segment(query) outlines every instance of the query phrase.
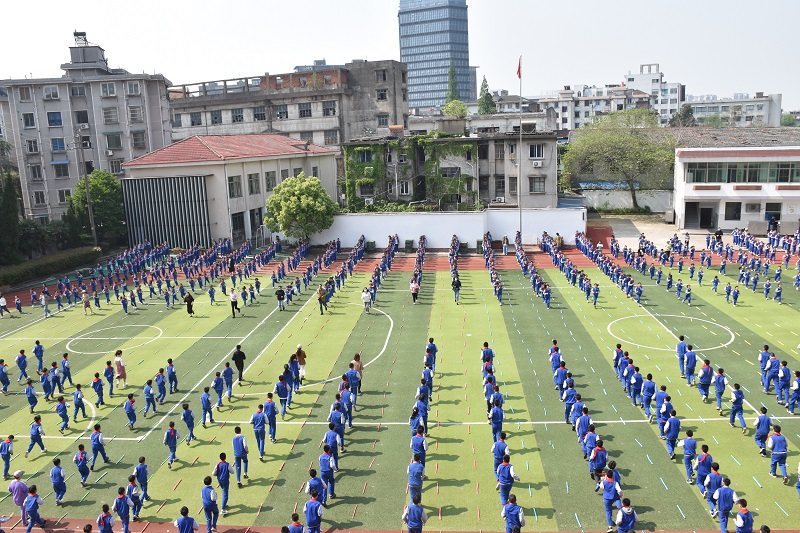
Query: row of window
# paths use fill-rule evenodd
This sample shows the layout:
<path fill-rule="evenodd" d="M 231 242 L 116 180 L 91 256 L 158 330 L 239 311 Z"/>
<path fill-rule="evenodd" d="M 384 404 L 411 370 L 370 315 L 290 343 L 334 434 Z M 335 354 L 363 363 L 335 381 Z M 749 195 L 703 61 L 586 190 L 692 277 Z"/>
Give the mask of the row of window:
<path fill-rule="evenodd" d="M 46 198 L 45 191 L 33 191 L 33 200 L 34 206 L 42 206 L 46 205 Z M 57 191 L 58 195 L 58 204 L 64 205 L 68 202 L 72 191 L 69 189 L 60 189 Z"/>
<path fill-rule="evenodd" d="M 440 20 L 438 21 L 421 23 L 417 23 L 413 25 L 400 25 L 400 36 L 409 36 L 418 35 L 426 33 L 443 32 L 468 32 L 468 24 L 466 20 Z"/>
<path fill-rule="evenodd" d="M 57 179 L 65 179 L 70 178 L 70 163 L 65 162 L 63 163 L 51 163 L 51 167 L 53 171 L 53 176 Z M 41 164 L 36 163 L 27 165 L 28 173 L 28 177 L 30 181 L 42 181 L 44 178 L 43 169 Z M 122 174 L 122 169 L 121 165 L 125 161 L 122 159 L 109 160 L 109 172 L 116 174 Z M 85 161 L 85 174 L 91 174 L 95 167 L 93 161 Z"/>
<path fill-rule="evenodd" d="M 686 167 L 686 183 L 740 183 L 747 182 L 751 183 L 800 182 L 800 162 L 795 163 L 777 162 L 767 162 L 763 163 L 688 163 Z"/>
<path fill-rule="evenodd" d="M 143 150 L 147 148 L 147 139 L 145 131 L 130 131 L 132 149 Z M 104 134 L 106 141 L 106 148 L 110 150 L 122 149 L 122 132 L 112 132 Z M 50 138 L 51 147 L 50 148 L 52 152 L 57 153 L 66 152 L 68 147 L 65 138 Z M 26 139 L 26 153 L 31 154 L 40 154 L 40 148 L 38 139 Z M 92 148 L 91 136 L 81 136 L 81 148 L 88 149 Z"/>
<path fill-rule="evenodd" d="M 289 108 L 287 104 L 280 104 L 271 107 L 273 119 L 280 120 L 289 119 Z M 267 106 L 256 106 L 248 111 L 253 121 L 267 121 Z M 229 110 L 230 123 L 243 123 L 245 119 L 245 111 L 242 107 Z M 297 103 L 298 118 L 309 118 L 313 116 L 311 103 Z M 223 124 L 223 110 L 212 110 L 206 119 L 207 123 L 211 125 Z M 336 101 L 323 101 L 322 106 L 322 116 L 336 116 Z M 204 122 L 204 112 L 189 112 L 189 126 L 202 126 Z M 172 127 L 183 127 L 183 113 L 174 113 L 172 119 Z M 378 90 L 377 100 L 388 100 L 388 94 L 386 89 Z"/>
<path fill-rule="evenodd" d="M 729 112 L 731 105 L 714 105 L 712 106 L 692 106 L 693 113 L 704 113 Z M 749 104 L 744 106 L 745 111 L 762 111 L 765 105 L 761 104 Z M 742 111 L 742 105 L 733 105 L 733 111 Z"/>
<path fill-rule="evenodd" d="M 542 176 L 530 176 L 528 179 L 529 185 L 528 190 L 529 194 L 542 194 L 546 192 L 546 177 Z M 504 197 L 506 193 L 506 180 L 501 176 L 495 176 L 495 197 Z M 508 180 L 508 193 L 512 195 L 517 195 L 517 177 L 512 176 L 507 178 Z"/>
<path fill-rule="evenodd" d="M 44 100 L 60 100 L 60 89 L 58 85 L 45 85 L 42 90 Z M 115 97 L 117 94 L 117 84 L 114 82 L 105 82 L 100 84 L 101 97 Z M 34 88 L 30 86 L 19 86 L 18 93 L 20 102 L 28 102 L 33 101 L 34 95 Z M 137 96 L 141 94 L 141 87 L 139 81 L 122 82 L 126 94 L 130 96 Z M 70 87 L 70 93 L 72 97 L 86 97 L 86 85 L 74 85 Z"/>
<path fill-rule="evenodd" d="M 239 174 L 234 176 L 228 176 L 228 186 L 229 198 L 238 198 L 243 197 L 242 178 Z M 255 195 L 261 193 L 260 173 L 251 173 L 246 175 L 248 195 Z M 277 175 L 276 171 L 268 171 L 264 173 L 265 181 L 265 192 L 271 192 L 277 184 L 276 179 Z M 281 181 L 289 178 L 289 169 L 281 169 Z M 304 170 L 300 167 L 292 168 L 292 175 L 296 177 Z M 312 176 L 318 177 L 318 166 L 312 166 Z"/>
<path fill-rule="evenodd" d="M 101 107 L 103 119 L 103 123 L 107 125 L 119 123 L 119 111 L 118 107 Z M 129 123 L 143 123 L 144 119 L 143 106 L 127 106 L 127 115 Z M 63 119 L 62 112 L 58 111 L 53 111 L 46 114 L 48 127 L 63 127 Z M 34 113 L 22 113 L 23 128 L 28 129 L 36 128 L 36 118 Z M 89 124 L 88 111 L 85 110 L 75 111 L 75 122 L 78 124 Z"/>
<path fill-rule="evenodd" d="M 468 46 L 468 35 L 464 32 L 460 32 L 448 33 L 443 32 L 431 34 L 400 37 L 400 44 L 401 50 L 411 47 L 432 45 L 435 44 L 462 44 Z"/>

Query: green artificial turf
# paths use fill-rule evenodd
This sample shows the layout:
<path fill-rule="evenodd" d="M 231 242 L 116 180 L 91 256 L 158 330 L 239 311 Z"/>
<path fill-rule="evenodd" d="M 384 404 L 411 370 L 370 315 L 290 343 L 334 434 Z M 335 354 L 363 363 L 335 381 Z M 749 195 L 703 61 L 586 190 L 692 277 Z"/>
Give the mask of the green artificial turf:
<path fill-rule="evenodd" d="M 118 347 L 124 350 L 129 384 L 93 414 L 94 392 L 86 388 L 87 409 L 103 427 L 113 465 L 98 465 L 88 489 L 80 488 L 71 459 L 89 420 L 59 436 L 53 406 L 40 399 L 37 412 L 43 415 L 48 453 L 23 458 L 31 417 L 23 394 L 5 396 L 0 406 L 1 432 L 17 434 L 12 470 L 24 469 L 29 483 L 38 483 L 44 496 L 51 492 L 48 474 L 53 456 L 60 453 L 69 479 L 64 509 L 55 509 L 52 496 L 46 497 L 42 516 L 96 517 L 101 503 L 111 501 L 141 454 L 146 456 L 151 472 L 149 501 L 140 515 L 143 520 L 173 520 L 184 503 L 197 513 L 203 476 L 209 475 L 221 451 L 232 455 L 233 425 L 242 425 L 250 443 L 250 478 L 241 490 L 232 485 L 228 516 L 220 518 L 220 525 L 284 525 L 307 498 L 302 490 L 310 463 L 316 466 L 329 409 L 342 373 L 356 351 L 368 362 L 353 429 L 347 431 L 347 452 L 341 456 L 336 493 L 325 514 L 325 524 L 341 529 L 400 529 L 410 452 L 408 419 L 421 374 L 425 343 L 431 335 L 439 348 L 423 500 L 432 530 L 469 531 L 501 529 L 500 504 L 492 473 L 491 438 L 481 386 L 479 349 L 486 340 L 497 353 L 497 377 L 507 399 L 505 428 L 519 482 L 512 489 L 526 513 L 529 531 L 600 530 L 606 528 L 601 496 L 595 492 L 575 434 L 563 421 L 563 406 L 554 390 L 547 353 L 552 339 L 557 339 L 603 441 L 621 471 L 624 495 L 631 498 L 642 521 L 637 529 L 716 529 L 695 486 L 687 485 L 682 460 L 670 461 L 657 430 L 625 396 L 612 371 L 611 351 L 619 341 L 645 373 L 652 372 L 658 384 L 666 384 L 685 429 L 693 429 L 700 444 L 706 444 L 739 495 L 748 498 L 757 523 L 767 523 L 774 529 L 791 529 L 796 521 L 796 477 L 800 424 L 760 391 L 755 355 L 765 342 L 798 369 L 796 292 L 786 289 L 783 307 L 747 289 L 735 310 L 707 287 L 694 287 L 695 302 L 690 308 L 651 282 L 645 287 L 645 308 L 626 298 L 596 269 L 589 273 L 603 288 L 597 310 L 555 270 L 542 271 L 554 287 L 553 309 L 546 310 L 519 271 L 504 271 L 506 305 L 498 306 L 485 271 L 462 271 L 461 306 L 453 303 L 449 273 L 426 271 L 419 305 L 411 305 L 406 272 L 391 272 L 378 294 L 378 304 L 371 314 L 363 314 L 359 296 L 368 274 L 357 274 L 333 299 L 332 313 L 321 316 L 309 291 L 285 312 L 277 312 L 268 288 L 242 318 L 231 319 L 225 302 L 210 308 L 204 295 L 197 298 L 197 318 L 189 318 L 183 309 L 166 310 L 161 299 L 126 317 L 117 304 L 87 318 L 76 308 L 42 321 L 38 313 L 0 322 L 0 341 L 16 393 L 13 356 L 21 347 L 30 353 L 35 338 L 45 344 L 47 364 L 69 348 L 74 378 L 86 386 Z M 746 415 L 749 426 L 762 402 L 780 419 L 790 443 L 790 487 L 767 475 L 769 461 L 760 457 L 751 436 L 733 429 L 680 378 L 673 350 L 678 333 L 697 346 L 700 358 L 707 357 L 748 389 Z M 181 402 L 188 401 L 200 421 L 199 394 L 239 342 L 247 354 L 246 380 L 208 428 L 196 427 L 197 442 L 178 446 L 179 461 L 167 470 L 163 433 L 171 419 L 183 437 L 187 429 L 179 419 Z M 259 462 L 248 421 L 299 342 L 308 353 L 308 378 L 285 421 L 278 421 L 278 444 L 267 443 L 265 461 Z M 173 357 L 179 373 L 180 393 L 168 396 L 157 417 L 139 418 L 136 431 L 128 431 L 120 393 L 133 392 L 143 409 L 142 385 Z M 64 392 L 71 404 L 72 387 Z M 12 507 L 7 497 L 2 512 Z"/>

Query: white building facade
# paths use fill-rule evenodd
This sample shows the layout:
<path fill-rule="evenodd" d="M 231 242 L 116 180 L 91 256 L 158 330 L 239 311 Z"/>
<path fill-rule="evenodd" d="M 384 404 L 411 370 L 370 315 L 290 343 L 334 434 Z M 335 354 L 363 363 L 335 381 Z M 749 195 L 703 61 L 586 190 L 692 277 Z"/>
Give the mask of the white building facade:
<path fill-rule="evenodd" d="M 782 112 L 781 108 L 782 98 L 781 94 L 766 95 L 762 92 L 758 92 L 751 98 L 747 93 L 737 93 L 731 98 L 719 98 L 715 95 L 688 96 L 688 102 L 698 123 L 702 124 L 712 115 L 718 116 L 723 126 L 743 127 L 754 126 L 765 127 L 763 126 L 777 127 L 781 125 Z"/>
<path fill-rule="evenodd" d="M 667 125 L 671 116 L 679 112 L 681 106 L 686 99 L 685 85 L 679 83 L 666 81 L 658 63 L 653 64 L 641 64 L 638 73 L 629 73 L 625 75 L 625 86 L 649 94 L 653 97 L 651 106 L 659 115 L 659 121 L 662 126 Z"/>
<path fill-rule="evenodd" d="M 577 85 L 573 86 L 566 86 L 553 97 L 539 98 L 538 103 L 542 112 L 551 109 L 555 110 L 557 119 L 557 128 L 561 130 L 572 130 L 593 122 L 596 118 L 614 112 L 637 108 L 651 109 L 657 96 L 620 85 L 607 85 L 603 87 Z"/>

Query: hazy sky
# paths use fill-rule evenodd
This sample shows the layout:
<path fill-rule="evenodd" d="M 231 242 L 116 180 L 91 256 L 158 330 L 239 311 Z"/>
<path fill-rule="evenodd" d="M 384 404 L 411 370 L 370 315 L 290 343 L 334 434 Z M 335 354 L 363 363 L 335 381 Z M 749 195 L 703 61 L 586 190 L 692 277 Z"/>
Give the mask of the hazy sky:
<path fill-rule="evenodd" d="M 782 93 L 784 110 L 800 110 L 800 71 L 792 59 L 798 47 L 792 24 L 800 18 L 799 0 L 675 0 L 669 1 L 629 0 L 601 3 L 585 0 L 562 2 L 531 0 L 469 0 L 470 63 L 479 66 L 479 79 L 485 75 L 491 88 L 518 93 L 517 56 L 523 55 L 523 94 L 530 96 L 576 83 L 601 84 L 621 82 L 628 71 L 637 71 L 641 63 L 659 63 L 668 81 L 684 82 L 689 94 L 715 94 L 722 97 L 738 92 Z M 135 72 L 162 73 L 175 84 L 291 71 L 294 66 L 323 58 L 334 65 L 355 59 L 399 59 L 397 0 L 311 0 L 297 1 L 249 0 L 168 2 L 148 0 L 132 2 L 85 0 L 77 3 L 48 1 L 39 4 L 35 13 L 26 2 L 7 2 L 3 10 L 3 39 L 5 52 L 0 63 L 1 78 L 59 76 L 59 65 L 68 60 L 73 30 L 86 31 L 90 42 L 103 46 L 111 65 Z"/>

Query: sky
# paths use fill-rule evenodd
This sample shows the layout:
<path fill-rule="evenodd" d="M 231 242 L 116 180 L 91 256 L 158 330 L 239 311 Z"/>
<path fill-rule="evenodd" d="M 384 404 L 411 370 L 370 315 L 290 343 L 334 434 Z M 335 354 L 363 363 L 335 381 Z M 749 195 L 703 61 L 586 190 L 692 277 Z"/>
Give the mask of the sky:
<path fill-rule="evenodd" d="M 637 72 L 640 64 L 659 63 L 667 81 L 684 83 L 688 94 L 730 97 L 735 92 L 783 93 L 783 110 L 800 110 L 800 71 L 791 59 L 797 46 L 791 22 L 800 18 L 800 1 L 794 0 L 692 0 L 617 0 L 608 4 L 589 0 L 562 2 L 533 0 L 469 0 L 470 64 L 478 66 L 478 79 L 485 75 L 491 90 L 506 89 L 518 95 L 517 60 L 522 55 L 523 94 L 530 97 L 579 83 L 594 85 L 620 83 L 629 71 Z M 189 2 L 84 0 L 78 3 L 48 1 L 40 5 L 42 15 L 34 15 L 24 2 L 10 2 L 3 8 L 5 53 L 0 64 L 0 78 L 48 77 L 61 75 L 60 64 L 68 62 L 73 30 L 86 32 L 90 42 L 104 47 L 111 66 L 134 72 L 161 73 L 175 84 L 290 72 L 296 66 L 325 58 L 329 64 L 342 64 L 355 59 L 399 59 L 397 0 L 305 0 L 300 3 L 271 0 L 230 0 L 225 3 L 203 0 Z"/>

